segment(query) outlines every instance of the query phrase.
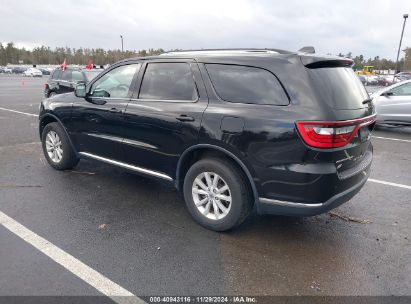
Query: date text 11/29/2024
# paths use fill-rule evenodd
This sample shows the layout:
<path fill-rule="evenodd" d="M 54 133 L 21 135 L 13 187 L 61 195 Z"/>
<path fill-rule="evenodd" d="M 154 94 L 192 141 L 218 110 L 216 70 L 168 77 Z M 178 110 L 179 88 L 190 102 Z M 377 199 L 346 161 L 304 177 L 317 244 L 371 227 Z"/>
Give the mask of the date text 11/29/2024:
<path fill-rule="evenodd" d="M 257 299 L 255 297 L 243 296 L 161 296 L 155 297 L 149 297 L 149 303 L 257 303 Z"/>

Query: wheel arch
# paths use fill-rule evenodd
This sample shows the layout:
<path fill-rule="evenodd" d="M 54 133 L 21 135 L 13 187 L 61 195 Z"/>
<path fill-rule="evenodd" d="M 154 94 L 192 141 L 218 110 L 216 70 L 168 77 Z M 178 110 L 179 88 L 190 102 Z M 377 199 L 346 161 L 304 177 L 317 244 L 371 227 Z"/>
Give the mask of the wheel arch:
<path fill-rule="evenodd" d="M 40 139 L 42 138 L 42 134 L 45 127 L 47 125 L 51 123 L 56 122 L 61 126 L 65 133 L 69 141 L 72 148 L 76 155 L 78 155 L 77 151 L 74 146 L 68 133 L 66 129 L 60 119 L 55 115 L 51 113 L 46 113 L 42 115 L 39 120 L 39 133 Z"/>
<path fill-rule="evenodd" d="M 197 155 L 211 154 L 211 155 L 215 152 L 226 157 L 231 160 L 240 167 L 240 168 L 245 174 L 247 178 L 253 193 L 254 200 L 257 201 L 259 197 L 257 189 L 250 171 L 241 159 L 231 152 L 224 148 L 217 146 L 209 144 L 197 144 L 185 150 L 181 155 L 177 164 L 176 176 L 175 181 L 175 186 L 178 190 L 182 189 L 182 185 L 184 180 L 184 177 L 190 166 L 192 164 L 198 159 Z"/>

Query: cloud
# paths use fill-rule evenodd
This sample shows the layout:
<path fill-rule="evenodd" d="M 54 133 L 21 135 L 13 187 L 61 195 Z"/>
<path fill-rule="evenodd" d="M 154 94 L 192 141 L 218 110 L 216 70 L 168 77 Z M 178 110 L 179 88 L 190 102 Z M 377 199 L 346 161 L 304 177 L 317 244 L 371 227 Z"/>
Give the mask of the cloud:
<path fill-rule="evenodd" d="M 157 1 L 117 0 L 56 1 L 46 0 L 27 1 L 3 0 L 0 9 L 0 36 L 3 42 L 13 41 L 19 45 L 31 48 L 37 45 L 101 48 L 120 48 L 120 34 L 124 35 L 124 45 L 126 49 L 162 48 L 166 49 L 181 48 L 185 49 L 235 47 L 270 47 L 296 50 L 305 45 L 312 45 L 321 53 L 344 53 L 363 54 L 366 58 L 377 56 L 395 58 L 403 20 L 402 13 L 411 13 L 411 1 L 395 0 L 362 0 L 331 1 L 321 0 L 304 1 L 290 0 L 285 1 L 221 0 L 209 0 L 205 1 L 191 0 Z M 408 24 L 402 46 L 411 46 L 411 25 Z"/>

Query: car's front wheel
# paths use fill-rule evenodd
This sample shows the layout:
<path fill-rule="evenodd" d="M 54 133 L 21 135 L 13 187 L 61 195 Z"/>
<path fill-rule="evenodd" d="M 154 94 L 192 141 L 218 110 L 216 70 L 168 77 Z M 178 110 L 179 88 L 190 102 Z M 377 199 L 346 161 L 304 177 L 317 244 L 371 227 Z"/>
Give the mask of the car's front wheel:
<path fill-rule="evenodd" d="M 79 161 L 79 159 L 76 155 L 71 146 L 68 138 L 65 132 L 60 124 L 56 122 L 46 124 L 42 133 L 42 146 L 45 157 L 50 165 L 54 168 L 58 170 L 64 170 L 71 169 L 76 166 Z"/>
<path fill-rule="evenodd" d="M 216 158 L 209 158 L 200 160 L 191 166 L 186 175 L 184 181 L 184 196 L 187 207 L 190 213 L 199 224 L 209 229 L 216 231 L 225 231 L 241 224 L 249 214 L 252 209 L 253 202 L 251 190 L 246 176 L 236 165 L 227 160 Z"/>

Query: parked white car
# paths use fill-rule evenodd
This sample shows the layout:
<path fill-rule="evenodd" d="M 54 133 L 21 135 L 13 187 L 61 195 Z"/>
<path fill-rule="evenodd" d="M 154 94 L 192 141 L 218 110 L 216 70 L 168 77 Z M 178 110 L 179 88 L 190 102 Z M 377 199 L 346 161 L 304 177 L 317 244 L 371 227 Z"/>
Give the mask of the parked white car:
<path fill-rule="evenodd" d="M 12 68 L 8 67 L 5 67 L 3 71 L 5 74 L 12 74 Z"/>
<path fill-rule="evenodd" d="M 368 85 L 378 85 L 378 78 L 377 76 L 373 76 L 365 75 L 365 84 Z"/>
<path fill-rule="evenodd" d="M 372 94 L 371 97 L 376 108 L 377 116 L 377 124 L 407 125 L 411 125 L 411 80 L 407 80 L 395 84 L 378 91 Z"/>
<path fill-rule="evenodd" d="M 23 76 L 37 77 L 41 77 L 43 76 L 42 72 L 38 69 L 34 68 L 31 68 L 27 69 L 27 70 L 23 72 Z"/>

